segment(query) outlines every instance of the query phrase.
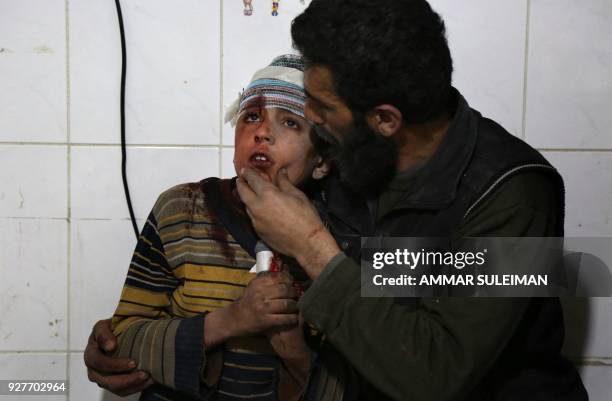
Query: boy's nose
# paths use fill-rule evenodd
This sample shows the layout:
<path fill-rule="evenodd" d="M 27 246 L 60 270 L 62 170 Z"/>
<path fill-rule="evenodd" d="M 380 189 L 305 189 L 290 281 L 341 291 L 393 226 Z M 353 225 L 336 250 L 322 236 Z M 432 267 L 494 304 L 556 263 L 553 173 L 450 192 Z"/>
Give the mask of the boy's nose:
<path fill-rule="evenodd" d="M 262 135 L 256 134 L 255 138 L 255 142 L 258 143 L 265 142 L 269 144 L 273 144 L 273 141 L 271 136 L 267 135 Z"/>
<path fill-rule="evenodd" d="M 255 142 L 258 143 L 264 142 L 270 144 L 271 146 L 274 142 L 274 138 L 269 127 L 268 126 L 264 121 L 258 128 L 255 133 Z"/>

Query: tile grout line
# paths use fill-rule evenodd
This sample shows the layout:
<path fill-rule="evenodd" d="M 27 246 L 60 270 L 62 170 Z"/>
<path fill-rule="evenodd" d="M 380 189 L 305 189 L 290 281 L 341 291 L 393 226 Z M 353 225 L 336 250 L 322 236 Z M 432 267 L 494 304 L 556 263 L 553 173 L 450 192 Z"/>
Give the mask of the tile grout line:
<path fill-rule="evenodd" d="M 70 350 L 71 330 L 70 332 L 71 320 L 71 234 L 72 229 L 71 214 L 71 119 L 71 92 L 70 69 L 70 8 L 69 0 L 65 0 L 65 20 L 66 42 L 66 102 L 67 106 L 66 111 L 67 160 L 67 259 L 67 275 L 66 279 L 67 289 L 66 298 L 67 296 L 66 313 L 66 381 L 70 380 L 71 363 Z M 70 389 L 68 389 L 66 400 L 71 401 Z"/>
<path fill-rule="evenodd" d="M 84 350 L 71 350 L 67 351 L 64 349 L 57 350 L 6 350 L 0 351 L 0 355 L 43 355 L 48 354 L 52 355 L 65 354 L 73 354 L 84 353 Z"/>
<path fill-rule="evenodd" d="M 219 145 L 218 152 L 219 156 L 218 165 L 218 173 L 221 178 L 223 174 L 223 137 L 224 109 L 223 105 L 224 89 L 224 38 L 223 34 L 224 26 L 224 11 L 223 0 L 219 0 L 220 6 L 220 22 L 219 27 L 220 31 L 219 42 L 219 53 L 220 57 L 219 62 L 219 101 Z"/>
<path fill-rule="evenodd" d="M 526 140 L 527 115 L 527 100 L 528 78 L 529 49 L 531 10 L 531 0 L 526 0 L 526 9 L 525 44 L 525 50 L 523 86 L 523 94 L 522 117 L 522 126 L 521 139 Z"/>
<path fill-rule="evenodd" d="M 608 153 L 612 152 L 612 149 L 607 148 L 603 148 L 599 149 L 595 148 L 573 149 L 569 148 L 535 148 L 541 152 L 552 152 L 575 153 Z"/>
<path fill-rule="evenodd" d="M 97 143 L 75 142 L 67 143 L 69 142 L 33 142 L 5 141 L 0 141 L 0 146 L 65 146 L 69 145 L 73 147 L 120 147 L 121 143 Z M 150 148 L 154 147 L 161 148 L 206 148 L 215 149 L 221 146 L 225 148 L 230 148 L 234 145 L 221 145 L 217 144 L 127 144 L 126 147 L 139 147 Z"/>
<path fill-rule="evenodd" d="M 80 147 L 96 147 L 100 148 L 105 147 L 120 147 L 120 144 L 108 143 L 104 143 L 52 142 L 26 142 L 4 141 L 0 141 L 0 146 L 61 146 Z M 207 145 L 185 144 L 128 144 L 127 147 L 131 148 L 135 148 L 139 147 L 144 148 L 167 148 L 165 149 L 178 148 L 205 149 L 216 149 L 220 148 L 225 149 L 233 149 L 235 145 L 221 145 L 217 144 Z M 597 152 L 604 153 L 612 152 L 612 148 L 544 148 L 535 147 L 538 151 L 559 152 L 575 152 L 582 153 L 586 152 L 597 153 Z"/>
<path fill-rule="evenodd" d="M 15 220 L 36 220 L 59 221 L 66 221 L 69 220 L 65 217 L 57 217 L 23 216 L 0 216 L 0 219 Z M 131 221 L 131 219 L 128 215 L 123 217 L 84 217 L 70 218 L 71 221 Z M 137 215 L 137 220 L 145 218 L 138 217 Z"/>

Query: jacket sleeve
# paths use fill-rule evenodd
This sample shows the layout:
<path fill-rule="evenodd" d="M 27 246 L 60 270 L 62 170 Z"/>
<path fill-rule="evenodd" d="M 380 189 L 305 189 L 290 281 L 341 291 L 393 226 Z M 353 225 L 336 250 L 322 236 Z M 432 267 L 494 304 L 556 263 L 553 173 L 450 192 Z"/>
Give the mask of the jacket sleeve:
<path fill-rule="evenodd" d="M 120 301 L 112 319 L 114 334 L 118 336 L 119 345 L 115 355 L 121 357 L 128 357 L 137 361 L 138 368 L 149 372 L 155 381 L 185 393 L 200 394 L 200 377 L 205 361 L 203 340 L 204 324 L 204 315 L 199 315 L 192 318 L 173 318 L 170 313 L 171 299 L 173 292 L 180 282 L 174 275 L 166 259 L 163 245 L 160 239 L 155 215 L 151 212 L 143 229 L 134 252 L 121 295 Z"/>
<path fill-rule="evenodd" d="M 512 336 L 527 306 L 529 299 L 491 298 L 422 298 L 417 307 L 409 308 L 395 303 L 393 298 L 362 298 L 360 290 L 360 266 L 346 256 L 341 261 L 327 267 L 300 300 L 299 306 L 305 318 L 326 334 L 328 340 L 368 382 L 391 399 L 400 400 L 455 400 L 464 398 L 485 375 Z M 460 236 L 505 236 L 510 237 L 554 235 L 559 223 L 558 202 L 553 188 L 547 177 L 532 173 L 515 176 L 497 189 L 487 201 L 479 206 L 460 229 Z"/>

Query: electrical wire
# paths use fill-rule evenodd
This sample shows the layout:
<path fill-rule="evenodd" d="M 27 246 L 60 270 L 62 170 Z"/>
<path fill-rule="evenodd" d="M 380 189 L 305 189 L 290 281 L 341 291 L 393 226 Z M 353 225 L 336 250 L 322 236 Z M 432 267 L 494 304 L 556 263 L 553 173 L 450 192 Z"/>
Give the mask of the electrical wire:
<path fill-rule="evenodd" d="M 120 106 L 121 130 L 121 151 L 122 155 L 121 170 L 124 191 L 132 224 L 137 241 L 139 237 L 139 232 L 131 201 L 127 177 L 127 160 L 126 141 L 125 118 L 125 95 L 126 83 L 127 61 L 125 33 L 123 19 L 120 2 L 119 0 L 115 0 L 120 31 L 122 58 L 121 83 Z"/>

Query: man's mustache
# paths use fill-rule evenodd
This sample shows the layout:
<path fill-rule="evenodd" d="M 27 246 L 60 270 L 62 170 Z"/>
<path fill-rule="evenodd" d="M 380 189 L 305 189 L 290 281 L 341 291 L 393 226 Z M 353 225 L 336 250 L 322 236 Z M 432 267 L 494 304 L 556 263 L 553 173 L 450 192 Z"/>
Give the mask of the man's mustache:
<path fill-rule="evenodd" d="M 311 130 L 311 135 L 315 135 L 332 146 L 336 147 L 340 146 L 340 143 L 338 139 L 332 134 L 321 126 L 314 124 Z"/>

